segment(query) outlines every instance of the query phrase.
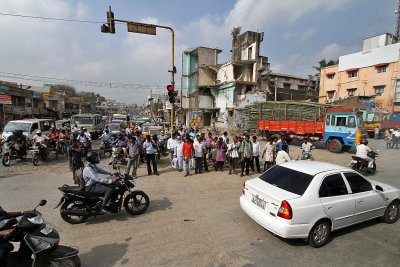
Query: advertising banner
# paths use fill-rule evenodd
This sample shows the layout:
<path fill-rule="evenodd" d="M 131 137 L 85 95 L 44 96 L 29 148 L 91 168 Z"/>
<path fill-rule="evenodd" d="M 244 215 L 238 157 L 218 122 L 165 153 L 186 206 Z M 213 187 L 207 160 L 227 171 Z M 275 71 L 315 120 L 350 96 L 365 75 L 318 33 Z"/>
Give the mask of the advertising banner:
<path fill-rule="evenodd" d="M 12 103 L 12 101 L 11 96 L 8 95 L 4 95 L 0 94 L 0 104 L 6 104 L 11 105 Z"/>

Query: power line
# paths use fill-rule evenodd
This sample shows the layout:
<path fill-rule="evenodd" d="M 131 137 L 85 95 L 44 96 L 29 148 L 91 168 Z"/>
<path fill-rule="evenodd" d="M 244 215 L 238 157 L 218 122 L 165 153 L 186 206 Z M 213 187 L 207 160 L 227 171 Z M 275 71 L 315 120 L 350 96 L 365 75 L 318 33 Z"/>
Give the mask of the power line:
<path fill-rule="evenodd" d="M 0 12 L 0 15 L 5 16 L 18 17 L 35 19 L 48 20 L 59 21 L 68 22 L 72 22 L 87 23 L 102 24 L 106 22 L 91 21 L 89 20 L 66 19 L 60 18 L 45 17 L 37 16 L 26 15 L 18 14 L 13 14 Z"/>
<path fill-rule="evenodd" d="M 75 85 L 83 86 L 98 87 L 114 89 L 115 88 L 140 89 L 162 89 L 166 87 L 161 85 L 137 84 L 116 83 L 108 82 L 92 81 L 78 80 L 62 78 L 51 77 L 32 75 L 19 73 L 3 72 L 0 71 L 0 77 L 2 77 L 27 81 L 37 81 L 51 83 L 65 83 Z"/>

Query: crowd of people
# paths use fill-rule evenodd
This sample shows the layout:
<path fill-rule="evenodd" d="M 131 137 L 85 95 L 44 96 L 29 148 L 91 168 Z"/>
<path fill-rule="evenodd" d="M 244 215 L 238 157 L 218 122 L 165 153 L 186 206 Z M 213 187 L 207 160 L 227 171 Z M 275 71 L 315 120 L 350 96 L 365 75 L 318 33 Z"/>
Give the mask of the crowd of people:
<path fill-rule="evenodd" d="M 276 164 L 280 164 L 291 160 L 289 154 L 289 146 L 284 137 L 271 137 L 265 146 L 261 148 L 257 136 L 252 136 L 245 134 L 238 136 L 233 136 L 230 141 L 227 131 L 220 136 L 215 136 L 211 133 L 200 133 L 197 129 L 191 128 L 188 132 L 181 128 L 178 130 L 174 130 L 172 135 L 167 142 L 167 149 L 170 154 L 170 158 L 172 167 L 183 173 L 185 177 L 190 175 L 192 169 L 194 169 L 194 174 L 200 174 L 204 171 L 210 171 L 211 167 L 215 171 L 221 171 L 228 170 L 229 174 L 240 174 L 240 176 L 249 175 L 250 170 L 253 172 L 261 173 Z M 263 161 L 263 169 L 260 168 Z"/>

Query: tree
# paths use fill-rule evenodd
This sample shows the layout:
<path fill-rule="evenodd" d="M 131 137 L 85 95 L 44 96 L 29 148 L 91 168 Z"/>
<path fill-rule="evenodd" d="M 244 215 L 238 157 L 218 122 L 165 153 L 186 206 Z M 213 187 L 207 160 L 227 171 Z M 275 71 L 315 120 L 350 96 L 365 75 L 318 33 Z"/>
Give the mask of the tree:
<path fill-rule="evenodd" d="M 318 62 L 319 66 L 313 66 L 313 68 L 319 72 L 321 72 L 321 68 L 322 69 L 329 66 L 337 65 L 339 62 L 339 60 L 335 61 L 333 60 L 329 60 L 331 61 L 327 62 L 326 59 L 322 59 L 322 60 Z"/>
<path fill-rule="evenodd" d="M 75 88 L 71 86 L 63 84 L 55 84 L 57 85 L 53 85 L 52 88 L 53 89 L 60 92 L 62 91 L 63 92 L 68 96 L 73 96 L 71 97 L 78 96 L 78 95 Z"/>
<path fill-rule="evenodd" d="M 100 95 L 101 94 L 96 94 L 92 92 L 90 92 L 82 91 L 77 94 L 82 97 L 83 97 L 85 103 L 86 102 L 92 102 L 96 103 L 105 102 L 106 100 L 106 98 L 105 97 Z"/>
<path fill-rule="evenodd" d="M 239 36 L 241 32 L 241 26 L 236 26 L 238 27 L 234 27 L 231 32 L 232 39 L 236 39 L 238 35 Z"/>

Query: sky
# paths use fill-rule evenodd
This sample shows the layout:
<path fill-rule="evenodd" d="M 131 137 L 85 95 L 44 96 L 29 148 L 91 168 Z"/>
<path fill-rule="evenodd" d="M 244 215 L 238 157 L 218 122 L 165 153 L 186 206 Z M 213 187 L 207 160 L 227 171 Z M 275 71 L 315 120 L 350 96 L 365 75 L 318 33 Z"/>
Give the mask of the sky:
<path fill-rule="evenodd" d="M 231 46 L 231 30 L 237 26 L 241 26 L 242 32 L 249 31 L 264 32 L 264 39 L 261 45 L 260 55 L 269 57 L 272 71 L 303 77 L 316 73 L 312 66 L 317 66 L 320 59 L 336 60 L 342 55 L 361 51 L 364 38 L 388 32 L 393 33 L 395 29 L 397 0 L 225 0 L 204 0 L 198 1 L 178 0 L 22 0 L 0 0 L 0 21 L 2 37 L 0 43 L 0 80 L 14 82 L 25 85 L 40 86 L 46 83 L 54 84 L 58 83 L 71 85 L 79 91 L 90 91 L 121 102 L 142 104 L 150 93 L 164 93 L 171 79 L 171 33 L 164 29 L 157 29 L 157 36 L 127 32 L 127 24 L 117 23 L 115 34 L 107 34 L 100 31 L 101 24 L 106 22 L 106 12 L 110 4 L 116 19 L 170 26 L 175 30 L 175 65 L 177 69 L 176 88 L 180 87 L 182 63 L 182 53 L 187 49 L 199 46 L 222 49 L 218 63 L 229 62 Z M 64 20 L 37 19 L 31 17 L 54 18 Z M 28 17 L 14 16 L 10 15 L 22 15 Z"/>

